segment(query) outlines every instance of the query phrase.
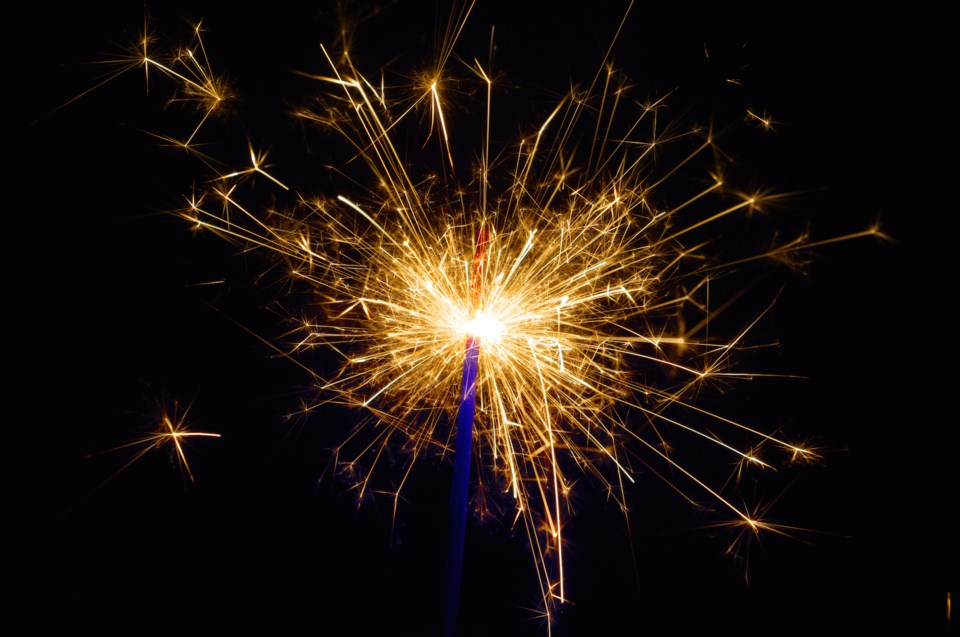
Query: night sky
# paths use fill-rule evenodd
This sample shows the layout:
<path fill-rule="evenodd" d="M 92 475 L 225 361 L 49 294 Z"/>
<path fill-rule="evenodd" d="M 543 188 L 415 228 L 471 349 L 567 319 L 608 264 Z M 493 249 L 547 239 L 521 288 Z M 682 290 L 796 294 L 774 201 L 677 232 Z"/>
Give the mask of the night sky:
<path fill-rule="evenodd" d="M 135 71 L 55 111 L 95 83 L 103 69 L 83 63 L 109 58 L 142 27 L 143 6 L 134 3 L 120 12 L 36 9 L 20 23 L 29 43 L 7 61 L 16 68 L 5 101 L 16 113 L 12 176 L 8 170 L 7 321 L 14 366 L 9 368 L 7 427 L 26 434 L 25 444 L 7 442 L 6 454 L 22 467 L 9 483 L 18 541 L 8 547 L 31 634 L 132 634 L 426 635 L 440 622 L 449 464 L 428 459 L 414 472 L 393 525 L 389 499 L 358 501 L 332 473 L 329 451 L 350 429 L 355 413 L 330 407 L 303 421 L 284 418 L 312 393 L 309 376 L 252 335 L 273 339 L 285 330 L 276 299 L 285 291 L 262 254 L 244 254 L 210 236 L 195 235 L 169 212 L 207 172 L 141 131 L 180 132 L 193 120 L 162 105 L 170 86 L 158 80 L 145 96 L 142 74 Z M 895 242 L 863 239 L 821 248 L 804 272 L 760 267 L 764 283 L 734 318 L 749 320 L 783 286 L 779 301 L 752 336 L 756 343 L 778 343 L 748 361 L 803 380 L 754 381 L 704 399 L 723 413 L 745 416 L 823 447 L 824 462 L 743 490 L 778 489 L 774 520 L 815 530 L 791 539 L 765 536 L 741 559 L 724 554 L 730 535 L 709 527 L 717 518 L 688 504 L 653 474 L 643 472 L 629 492 L 629 532 L 618 509 L 584 480 L 567 531 L 569 597 L 554 629 L 556 635 L 823 634 L 946 634 L 945 597 L 957 592 L 956 525 L 947 522 L 947 500 L 955 490 L 953 379 L 932 364 L 953 364 L 953 316 L 943 308 L 955 288 L 945 280 L 956 204 L 947 197 L 946 173 L 926 148 L 947 146 L 943 19 L 924 13 L 841 17 L 805 4 L 785 19 L 748 6 L 707 12 L 637 4 L 614 51 L 638 98 L 674 91 L 671 112 L 690 121 L 733 123 L 726 148 L 738 156 L 738 179 L 799 193 L 785 213 L 794 229 L 809 221 L 815 239 L 856 232 L 878 221 Z M 333 8 L 285 8 L 285 2 L 237 14 L 206 2 L 151 8 L 154 27 L 174 41 L 186 38 L 186 20 L 204 19 L 212 64 L 232 80 L 239 96 L 230 118 L 206 128 L 203 135 L 270 147 L 272 162 L 305 191 L 330 192 L 341 181 L 311 169 L 335 154 L 301 135 L 288 113 L 318 87 L 289 70 L 325 71 L 318 45 L 336 34 Z M 581 13 L 537 1 L 519 12 L 507 2 L 478 6 L 457 49 L 465 59 L 486 59 L 490 25 L 496 25 L 497 65 L 514 88 L 505 91 L 495 133 L 505 141 L 544 117 L 559 94 L 593 74 L 624 9 L 614 1 Z M 525 539 L 498 522 L 468 524 L 461 618 L 464 635 L 546 635 L 532 611 L 540 596 Z M 355 60 L 362 69 L 406 69 L 431 58 L 437 10 L 388 5 L 357 30 Z M 105 452 L 143 432 L 172 401 L 191 405 L 190 423 L 223 438 L 190 443 L 191 485 L 165 450 L 153 451 L 110 480 L 130 454 Z M 769 135 L 743 122 L 746 108 L 769 112 L 781 124 Z M 716 457 L 693 458 L 694 470 L 716 471 Z M 334 359 L 317 354 L 306 363 L 329 367 Z M 238 157 L 228 143 L 209 153 Z M 295 166 L 307 147 L 315 164 Z"/>

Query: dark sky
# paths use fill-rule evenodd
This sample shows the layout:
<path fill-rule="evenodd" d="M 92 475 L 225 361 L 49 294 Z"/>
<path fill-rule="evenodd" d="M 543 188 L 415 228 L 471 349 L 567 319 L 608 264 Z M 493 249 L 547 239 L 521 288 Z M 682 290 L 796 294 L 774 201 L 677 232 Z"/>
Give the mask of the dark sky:
<path fill-rule="evenodd" d="M 30 42 L 8 61 L 17 68 L 6 98 L 17 114 L 7 245 L 13 388 L 8 426 L 27 432 L 27 444 L 6 450 L 27 461 L 10 488 L 20 513 L 10 517 L 27 540 L 10 549 L 26 565 L 20 589 L 34 634 L 428 634 L 439 617 L 448 466 L 429 461 L 415 472 L 393 528 L 389 501 L 357 502 L 330 473 L 328 449 L 349 431 L 352 413 L 329 409 L 304 422 L 284 418 L 310 390 L 308 376 L 257 340 L 281 333 L 274 302 L 282 287 L 261 276 L 268 261 L 190 232 L 169 211 L 203 174 L 195 164 L 140 132 L 187 120 L 162 108 L 163 83 L 148 98 L 135 72 L 51 113 L 95 83 L 102 69 L 84 63 L 109 57 L 142 27 L 143 9 L 134 2 L 121 12 L 38 9 L 20 23 Z M 948 527 L 946 499 L 955 485 L 950 379 L 930 361 L 952 364 L 951 286 L 945 282 L 955 206 L 943 187 L 945 171 L 927 149 L 945 146 L 941 21 L 915 6 L 910 15 L 839 15 L 806 5 L 776 17 L 760 6 L 708 11 L 636 5 L 614 53 L 641 97 L 669 92 L 678 116 L 737 124 L 727 146 L 743 156 L 738 177 L 803 193 L 790 204 L 791 228 L 808 216 L 815 238 L 861 230 L 877 220 L 896 242 L 861 240 L 823 248 L 804 274 L 772 268 L 770 279 L 785 288 L 756 338 L 780 346 L 755 361 L 808 378 L 738 387 L 718 404 L 734 413 L 764 414 L 774 426 L 824 447 L 824 463 L 773 480 L 785 490 L 775 510 L 778 521 L 816 530 L 792 539 L 766 537 L 752 547 L 748 564 L 723 553 L 729 536 L 706 528 L 715 518 L 697 511 L 649 473 L 628 494 L 631 526 L 585 482 L 569 529 L 569 604 L 554 628 L 557 635 L 765 634 L 946 634 L 944 599 L 957 589 L 956 526 Z M 204 18 L 209 56 L 234 82 L 240 97 L 232 118 L 209 131 L 270 146 L 278 166 L 303 147 L 286 111 L 315 88 L 288 70 L 322 70 L 317 44 L 333 35 L 333 10 L 271 5 L 251 12 L 185 3 L 185 8 L 151 8 L 156 28 L 176 41 L 185 33 L 182 20 Z M 582 11 L 500 2 L 478 8 L 457 51 L 485 59 L 490 24 L 496 24 L 497 64 L 518 87 L 502 98 L 514 110 L 497 119 L 505 137 L 542 118 L 554 96 L 593 72 L 624 9 L 620 2 Z M 527 608 L 537 605 L 538 589 L 525 543 L 498 524 L 468 526 L 462 612 L 463 635 L 545 635 Z M 360 26 L 355 47 L 358 64 L 403 69 L 430 57 L 437 12 L 399 5 Z M 126 456 L 102 452 L 130 439 L 172 399 L 191 404 L 191 422 L 224 437 L 190 446 L 196 485 L 184 479 L 166 452 L 154 451 L 108 482 Z M 768 136 L 742 122 L 747 107 L 770 112 L 782 124 Z M 322 191 L 332 181 L 304 173 L 304 190 Z M 212 289 L 194 285 L 215 278 L 227 282 Z"/>

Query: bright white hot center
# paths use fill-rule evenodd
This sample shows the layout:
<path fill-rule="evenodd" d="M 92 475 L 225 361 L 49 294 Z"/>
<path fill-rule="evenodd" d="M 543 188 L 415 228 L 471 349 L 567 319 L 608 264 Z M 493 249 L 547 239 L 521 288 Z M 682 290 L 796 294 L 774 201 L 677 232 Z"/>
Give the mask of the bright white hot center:
<path fill-rule="evenodd" d="M 483 343 L 498 343 L 502 338 L 504 330 L 504 325 L 492 313 L 484 312 L 479 312 L 473 319 L 466 321 L 463 327 L 463 331 L 470 336 L 479 337 Z"/>

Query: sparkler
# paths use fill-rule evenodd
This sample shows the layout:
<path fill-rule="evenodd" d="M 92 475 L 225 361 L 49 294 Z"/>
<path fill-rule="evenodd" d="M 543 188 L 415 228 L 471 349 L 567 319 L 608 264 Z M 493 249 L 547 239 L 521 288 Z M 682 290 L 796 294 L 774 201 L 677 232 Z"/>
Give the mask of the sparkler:
<path fill-rule="evenodd" d="M 454 45 L 473 5 L 456 17 L 432 68 L 409 85 L 398 86 L 357 69 L 347 45 L 336 56 L 323 47 L 326 71 L 305 74 L 327 90 L 310 106 L 299 109 L 295 116 L 334 135 L 354 150 L 351 160 L 332 170 L 361 186 L 322 197 L 292 188 L 252 145 L 247 166 L 226 168 L 198 149 L 204 127 L 230 97 L 228 86 L 212 69 L 197 26 L 193 44 L 162 54 L 146 34 L 123 64 L 174 81 L 174 101 L 197 106 L 199 120 L 183 138 L 163 137 L 198 157 L 213 173 L 209 185 L 189 196 L 181 215 L 195 226 L 248 249 L 258 249 L 283 263 L 293 286 L 311 297 L 286 344 L 274 346 L 295 361 L 300 351 L 320 347 L 338 354 L 342 364 L 332 377 L 310 370 L 322 395 L 305 413 L 327 403 L 347 404 L 365 415 L 337 452 L 337 461 L 361 500 L 374 490 L 374 475 L 390 447 L 406 452 L 399 485 L 389 491 L 395 508 L 415 462 L 428 455 L 454 453 L 446 624 L 450 631 L 456 616 L 471 457 L 476 457 L 476 510 L 490 515 L 504 493 L 531 547 L 546 617 L 567 598 L 564 583 L 564 526 L 573 509 L 570 496 L 580 475 L 589 477 L 626 510 L 625 483 L 634 482 L 639 464 L 665 477 L 684 494 L 695 487 L 748 534 L 789 531 L 735 504 L 727 489 L 702 479 L 680 461 L 668 440 L 679 435 L 705 442 L 744 468 L 771 468 L 775 461 L 759 454 L 760 446 L 780 450 L 792 461 L 815 459 L 815 451 L 698 406 L 694 396 L 712 382 L 761 375 L 732 369 L 732 358 L 764 311 L 723 341 L 706 329 L 737 297 L 718 305 L 708 302 L 710 284 L 731 267 L 766 260 L 787 260 L 822 243 L 880 234 L 876 228 L 816 242 L 802 236 L 720 262 L 708 253 L 719 225 L 761 210 L 778 197 L 771 193 L 738 191 L 726 184 L 717 137 L 711 128 L 677 131 L 662 125 L 663 98 L 636 107 L 607 58 L 587 89 L 575 89 L 558 101 L 530 136 L 499 149 L 490 137 L 495 79 L 491 63 L 464 62 L 485 100 L 479 160 L 469 171 L 459 163 L 450 131 L 446 89 Z M 429 122 L 428 142 L 440 150 L 439 170 L 414 170 L 402 144 L 407 134 L 421 130 L 416 119 Z M 709 162 L 708 185 L 669 207 L 661 201 L 688 165 Z M 674 167 L 661 171 L 652 162 L 661 148 L 686 148 Z M 269 207 L 258 204 L 262 185 L 287 201 Z M 756 447 L 741 449 L 735 439 L 753 437 Z M 749 113 L 766 128 L 775 120 Z"/>
<path fill-rule="evenodd" d="M 470 460 L 473 447 L 473 427 L 476 411 L 477 381 L 481 341 L 484 330 L 479 320 L 474 318 L 474 326 L 468 331 L 461 389 L 461 396 L 456 425 L 457 430 L 455 463 L 450 502 L 450 532 L 447 562 L 447 575 L 446 594 L 448 598 L 445 607 L 445 634 L 452 635 L 454 631 L 459 601 L 462 572 L 462 557 L 467 513 Z M 489 234 L 482 227 L 477 233 L 471 288 L 472 308 L 478 317 L 483 311 L 480 302 L 484 271 L 484 262 Z"/>

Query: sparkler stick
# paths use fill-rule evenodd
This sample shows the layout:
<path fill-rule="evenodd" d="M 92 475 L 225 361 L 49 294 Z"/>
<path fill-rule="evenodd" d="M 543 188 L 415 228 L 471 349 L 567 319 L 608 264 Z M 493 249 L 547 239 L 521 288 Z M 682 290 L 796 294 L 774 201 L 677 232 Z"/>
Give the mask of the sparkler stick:
<path fill-rule="evenodd" d="M 444 620 L 444 636 L 453 637 L 459 603 L 468 498 L 468 488 L 472 448 L 473 426 L 476 408 L 477 377 L 479 368 L 480 336 L 474 332 L 467 337 L 459 407 L 456 424 L 457 429 L 453 479 L 449 507 L 449 529 L 446 574 L 446 598 Z M 481 297 L 485 254 L 489 231 L 482 228 L 477 232 L 471 286 L 472 308 L 475 313 L 481 309 Z"/>

